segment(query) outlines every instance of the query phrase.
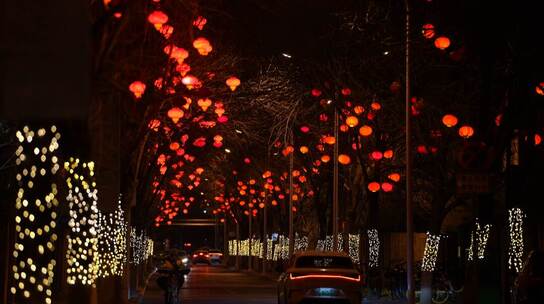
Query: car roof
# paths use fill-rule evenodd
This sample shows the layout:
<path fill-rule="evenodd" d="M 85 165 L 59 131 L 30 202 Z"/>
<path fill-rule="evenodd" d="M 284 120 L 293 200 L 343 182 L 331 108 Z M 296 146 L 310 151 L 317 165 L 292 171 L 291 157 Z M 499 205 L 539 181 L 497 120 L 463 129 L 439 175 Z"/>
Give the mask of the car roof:
<path fill-rule="evenodd" d="M 350 257 L 347 253 L 343 252 L 323 251 L 312 250 L 310 251 L 303 251 L 297 252 L 293 255 L 296 257 L 310 256 L 329 257 L 345 257 L 350 258 Z"/>

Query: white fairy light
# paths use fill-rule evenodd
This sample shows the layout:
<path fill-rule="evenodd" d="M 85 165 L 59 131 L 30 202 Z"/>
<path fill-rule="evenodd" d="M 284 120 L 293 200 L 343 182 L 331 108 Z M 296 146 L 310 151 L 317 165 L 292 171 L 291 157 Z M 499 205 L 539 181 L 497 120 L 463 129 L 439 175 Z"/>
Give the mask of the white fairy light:
<path fill-rule="evenodd" d="M 116 211 L 112 213 L 106 214 L 99 213 L 98 229 L 99 251 L 99 277 L 106 277 L 114 275 L 119 276 L 123 275 L 125 265 L 127 261 L 126 253 L 127 249 L 127 224 L 124 218 L 124 212 L 121 206 L 121 200 L 119 200 L 118 207 Z"/>
<path fill-rule="evenodd" d="M 349 254 L 354 263 L 358 264 L 359 262 L 359 257 L 360 239 L 360 235 L 358 234 L 350 234 L 348 235 L 349 243 Z"/>
<path fill-rule="evenodd" d="M 377 229 L 369 229 L 367 231 L 369 246 L 369 259 L 368 263 L 369 267 L 373 268 L 379 266 L 379 258 L 380 242 L 379 238 L 378 231 Z"/>
<path fill-rule="evenodd" d="M 435 267 L 439 250 L 439 246 L 441 238 L 441 235 L 434 235 L 427 231 L 427 236 L 425 246 L 423 259 L 421 269 L 423 271 L 431 272 L 435 270 Z"/>
<path fill-rule="evenodd" d="M 70 174 L 66 181 L 69 191 L 67 198 L 70 218 L 68 223 L 71 230 L 67 236 L 68 249 L 66 253 L 67 269 L 67 284 L 74 285 L 79 282 L 83 285 L 92 285 L 95 281 L 98 275 L 98 262 L 99 258 L 98 247 L 98 238 L 97 234 L 98 222 L 97 191 L 95 182 L 93 181 L 94 171 L 94 163 L 90 162 L 80 164 L 79 159 L 70 158 L 70 161 L 64 164 L 65 171 Z"/>
<path fill-rule="evenodd" d="M 510 241 L 508 254 L 509 256 L 508 264 L 510 269 L 520 273 L 522 267 L 524 250 L 523 225 L 523 220 L 525 216 L 524 212 L 519 208 L 513 208 L 509 210 L 509 217 L 508 221 L 509 225 L 509 239 Z"/>
<path fill-rule="evenodd" d="M 17 149 L 15 162 L 18 169 L 16 176 L 19 186 L 15 203 L 15 230 L 17 234 L 12 253 L 12 285 L 10 291 L 13 295 L 13 303 L 43 303 L 50 304 L 52 300 L 52 288 L 56 264 L 55 255 L 55 250 L 58 239 L 55 228 L 57 224 L 57 209 L 59 205 L 57 198 L 58 192 L 56 184 L 51 182 L 57 170 L 48 170 L 58 165 L 54 155 L 59 147 L 58 141 L 61 136 L 57 132 L 56 127 L 52 127 L 50 132 L 43 128 L 35 132 L 25 125 L 22 131 L 17 131 L 16 136 L 20 144 Z M 48 145 L 50 149 L 42 149 Z"/>
<path fill-rule="evenodd" d="M 152 250 L 153 242 L 147 236 L 143 230 L 139 234 L 135 227 L 131 227 L 130 232 L 130 244 L 132 256 L 131 255 L 130 263 L 135 264 L 140 264 L 145 262 L 152 254 Z"/>
<path fill-rule="evenodd" d="M 483 227 L 480 227 L 480 225 L 478 221 L 476 224 L 476 233 L 478 245 L 477 248 L 477 254 L 479 259 L 484 259 L 485 257 L 485 252 L 490 232 L 491 226 L 491 224 L 487 224 Z"/>

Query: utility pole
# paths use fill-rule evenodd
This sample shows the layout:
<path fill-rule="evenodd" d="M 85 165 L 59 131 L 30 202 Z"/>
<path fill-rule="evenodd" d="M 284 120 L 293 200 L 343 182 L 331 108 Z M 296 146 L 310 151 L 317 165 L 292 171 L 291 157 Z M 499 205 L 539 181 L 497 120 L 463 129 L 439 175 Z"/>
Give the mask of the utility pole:
<path fill-rule="evenodd" d="M 295 242 L 294 238 L 293 219 L 294 216 L 293 211 L 293 199 L 292 201 L 293 193 L 293 157 L 294 151 L 289 154 L 289 249 L 289 259 L 293 255 Z M 290 142 L 290 146 L 293 147 L 293 135 L 291 131 Z"/>
<path fill-rule="evenodd" d="M 252 270 L 252 213 L 250 210 L 249 215 L 249 231 L 248 240 L 249 246 L 248 263 L 248 270 Z"/>
<path fill-rule="evenodd" d="M 238 272 L 240 269 L 240 226 L 238 221 L 235 217 L 236 231 L 236 243 L 237 241 L 236 249 L 236 253 L 235 268 Z"/>
<path fill-rule="evenodd" d="M 406 137 L 406 214 L 407 259 L 407 292 L 408 304 L 415 304 L 414 259 L 414 237 L 412 195 L 412 167 L 411 120 L 410 87 L 410 9 L 409 0 L 405 0 L 406 14 L 406 18 L 405 33 L 406 37 L 405 44 L 405 110 Z"/>
<path fill-rule="evenodd" d="M 265 204 L 263 212 L 263 249 L 262 268 L 262 272 L 266 274 L 267 268 L 268 246 L 267 227 L 267 206 L 268 206 L 266 198 L 265 199 Z"/>
<path fill-rule="evenodd" d="M 338 190 L 338 163 L 339 145 L 338 126 L 339 122 L 338 111 L 334 106 L 334 135 L 335 139 L 334 150 L 334 159 L 333 182 L 333 251 L 338 251 Z"/>

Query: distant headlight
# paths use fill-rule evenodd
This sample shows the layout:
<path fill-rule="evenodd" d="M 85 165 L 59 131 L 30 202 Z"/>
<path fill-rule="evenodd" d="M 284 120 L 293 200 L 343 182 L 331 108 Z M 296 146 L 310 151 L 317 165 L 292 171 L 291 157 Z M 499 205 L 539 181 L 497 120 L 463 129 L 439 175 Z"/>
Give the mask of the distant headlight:
<path fill-rule="evenodd" d="M 182 261 L 182 263 L 187 264 L 188 262 L 188 258 L 183 258 Z"/>

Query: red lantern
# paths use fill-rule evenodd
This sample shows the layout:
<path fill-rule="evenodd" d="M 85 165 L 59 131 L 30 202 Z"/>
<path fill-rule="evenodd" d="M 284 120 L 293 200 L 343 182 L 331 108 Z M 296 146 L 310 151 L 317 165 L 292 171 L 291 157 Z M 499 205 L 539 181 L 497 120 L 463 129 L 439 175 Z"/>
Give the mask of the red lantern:
<path fill-rule="evenodd" d="M 350 116 L 346 118 L 346 125 L 348 125 L 348 126 L 353 128 L 353 127 L 357 126 L 359 122 L 357 117 L 355 116 Z"/>
<path fill-rule="evenodd" d="M 315 88 L 311 90 L 311 95 L 315 97 L 319 97 L 322 93 L 319 89 L 315 89 Z"/>
<path fill-rule="evenodd" d="M 381 160 L 383 156 L 382 152 L 378 151 L 375 151 L 371 153 L 371 158 L 374 160 Z"/>
<path fill-rule="evenodd" d="M 379 191 L 381 186 L 380 185 L 378 182 L 372 182 L 368 184 L 368 190 L 372 192 L 376 192 Z"/>
<path fill-rule="evenodd" d="M 436 47 L 441 50 L 444 50 L 450 46 L 450 39 L 446 37 L 442 36 L 437 38 L 434 43 L 435 47 Z"/>
<path fill-rule="evenodd" d="M 338 157 L 338 159 L 339 163 L 343 165 L 347 165 L 350 164 L 351 160 L 349 156 L 344 154 L 340 154 Z"/>
<path fill-rule="evenodd" d="M 168 16 L 164 13 L 161 11 L 157 10 L 148 15 L 148 21 L 152 24 L 153 24 L 156 29 L 159 30 L 162 26 L 164 24 L 167 22 L 168 22 Z"/>
<path fill-rule="evenodd" d="M 471 126 L 465 125 L 466 126 L 462 126 L 459 130 L 459 132 L 458 132 L 461 137 L 467 139 L 473 136 L 474 132 L 474 130 Z"/>
<path fill-rule="evenodd" d="M 213 49 L 210 43 L 206 38 L 200 37 L 193 41 L 193 47 L 198 51 L 200 55 L 207 56 Z"/>
<path fill-rule="evenodd" d="M 382 183 L 381 187 L 384 192 L 391 192 L 393 189 L 393 185 L 391 183 L 385 182 L 383 183 Z"/>
<path fill-rule="evenodd" d="M 422 27 L 422 32 L 423 36 L 427 39 L 430 39 L 434 37 L 435 36 L 435 32 L 434 25 L 430 24 L 424 24 Z"/>
<path fill-rule="evenodd" d="M 373 133 L 373 129 L 370 126 L 364 125 L 359 130 L 360 135 L 365 137 L 369 136 Z"/>
<path fill-rule="evenodd" d="M 230 91 L 235 91 L 238 86 L 239 86 L 241 82 L 240 81 L 237 77 L 231 76 L 226 81 L 227 86 L 232 90 Z"/>
<path fill-rule="evenodd" d="M 400 179 L 400 174 L 396 173 L 392 173 L 388 175 L 388 178 L 393 181 L 396 182 L 398 182 Z"/>
<path fill-rule="evenodd" d="M 167 114 L 169 118 L 171 118 L 174 123 L 177 123 L 184 115 L 184 111 L 177 107 L 173 107 L 175 108 L 170 109 Z"/>
<path fill-rule="evenodd" d="M 146 88 L 146 86 L 143 82 L 139 81 L 135 81 L 129 85 L 129 89 L 134 95 L 137 99 L 141 98 Z"/>
<path fill-rule="evenodd" d="M 443 116 L 442 121 L 443 124 L 448 127 L 452 127 L 456 125 L 457 125 L 458 121 L 457 117 L 451 114 L 447 114 Z"/>

